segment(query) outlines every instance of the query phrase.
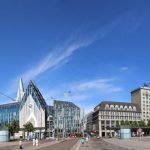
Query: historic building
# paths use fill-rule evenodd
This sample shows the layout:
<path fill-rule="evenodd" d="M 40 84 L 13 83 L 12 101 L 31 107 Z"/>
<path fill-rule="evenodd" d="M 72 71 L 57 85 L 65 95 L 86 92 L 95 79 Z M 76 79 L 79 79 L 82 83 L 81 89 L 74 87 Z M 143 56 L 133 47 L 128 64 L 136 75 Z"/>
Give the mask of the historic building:
<path fill-rule="evenodd" d="M 104 101 L 102 102 L 94 108 L 93 119 L 93 131 L 95 131 L 98 133 L 99 137 L 111 135 L 111 136 L 115 136 L 115 131 L 111 129 L 117 126 L 117 124 L 121 124 L 120 123 L 123 119 L 124 121 L 128 120 L 130 123 L 134 121 L 138 121 L 137 122 L 141 120 L 141 111 L 140 107 L 136 104 L 131 103 L 119 102 L 108 101 Z"/>
<path fill-rule="evenodd" d="M 132 92 L 131 90 L 131 97 L 132 103 L 138 104 L 140 106 L 141 110 L 141 119 L 145 121 L 146 123 L 150 118 L 150 87 L 148 85 L 144 84 L 144 86 L 138 88 L 133 90 Z"/>
<path fill-rule="evenodd" d="M 59 134 L 59 133 L 63 134 L 62 133 L 68 134 L 73 133 L 79 133 L 80 131 L 80 108 L 73 103 L 72 102 L 68 102 L 64 101 L 54 100 L 54 124 L 55 132 Z"/>

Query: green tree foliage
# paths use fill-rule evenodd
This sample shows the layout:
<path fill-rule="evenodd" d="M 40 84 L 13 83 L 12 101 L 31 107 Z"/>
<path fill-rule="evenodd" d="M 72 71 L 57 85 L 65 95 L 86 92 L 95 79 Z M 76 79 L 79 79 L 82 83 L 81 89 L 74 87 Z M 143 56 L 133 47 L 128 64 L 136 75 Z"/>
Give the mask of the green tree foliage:
<path fill-rule="evenodd" d="M 145 121 L 141 120 L 139 123 L 139 127 L 146 127 Z"/>
<path fill-rule="evenodd" d="M 11 135 L 15 135 L 13 134 L 19 132 L 19 128 L 20 130 L 18 121 L 14 120 L 12 121 L 8 124 L 8 129 Z"/>
<path fill-rule="evenodd" d="M 118 120 L 116 123 L 116 128 L 120 128 L 120 125 Z"/>
<path fill-rule="evenodd" d="M 139 126 L 137 121 L 133 121 L 130 126 L 131 126 L 131 130 L 132 132 L 136 132 Z"/>
<path fill-rule="evenodd" d="M 147 123 L 147 127 L 149 127 L 150 129 L 150 118 Z"/>
<path fill-rule="evenodd" d="M 33 132 L 35 130 L 33 124 L 31 122 L 27 122 L 27 123 L 22 126 L 24 126 L 24 130 L 27 132 Z"/>
<path fill-rule="evenodd" d="M 134 121 L 131 123 L 131 127 L 134 128 L 138 128 L 139 126 L 137 122 L 138 121 Z"/>
<path fill-rule="evenodd" d="M 130 125 L 129 121 L 127 120 L 125 120 L 124 125 Z"/>
<path fill-rule="evenodd" d="M 121 120 L 120 124 L 121 126 L 125 125 L 125 121 L 123 120 Z"/>

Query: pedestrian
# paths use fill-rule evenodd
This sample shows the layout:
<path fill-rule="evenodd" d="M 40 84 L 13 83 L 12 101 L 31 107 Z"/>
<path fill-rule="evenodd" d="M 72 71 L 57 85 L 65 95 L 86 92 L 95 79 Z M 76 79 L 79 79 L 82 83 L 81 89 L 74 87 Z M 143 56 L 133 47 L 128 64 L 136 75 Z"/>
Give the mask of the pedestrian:
<path fill-rule="evenodd" d="M 89 140 L 87 135 L 86 138 L 86 145 L 88 148 L 88 140 Z"/>
<path fill-rule="evenodd" d="M 39 142 L 37 137 L 35 141 L 37 147 Z"/>
<path fill-rule="evenodd" d="M 84 137 L 82 137 L 81 142 L 82 146 L 84 146 Z"/>
<path fill-rule="evenodd" d="M 35 138 L 33 138 L 33 146 L 35 146 Z"/>
<path fill-rule="evenodd" d="M 20 138 L 19 145 L 20 149 L 22 149 L 22 142 Z"/>

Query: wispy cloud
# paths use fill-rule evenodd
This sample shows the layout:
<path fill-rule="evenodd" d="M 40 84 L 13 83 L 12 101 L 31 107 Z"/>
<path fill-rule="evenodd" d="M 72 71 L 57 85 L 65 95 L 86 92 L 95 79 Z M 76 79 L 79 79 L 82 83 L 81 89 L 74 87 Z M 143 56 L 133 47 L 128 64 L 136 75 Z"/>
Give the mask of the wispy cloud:
<path fill-rule="evenodd" d="M 126 71 L 130 68 L 123 66 L 125 67 L 121 67 L 120 70 L 122 71 Z"/>
<path fill-rule="evenodd" d="M 35 79 L 36 77 L 49 70 L 55 69 L 65 64 L 69 61 L 71 56 L 78 50 L 84 47 L 87 47 L 92 44 L 95 40 L 99 38 L 100 39 L 105 38 L 113 29 L 117 27 L 120 21 L 120 19 L 117 19 L 115 20 L 104 27 L 93 32 L 86 32 L 87 34 L 83 36 L 82 33 L 82 31 L 78 31 L 73 34 L 67 41 L 62 44 L 56 44 L 56 48 L 51 51 L 51 52 L 47 54 L 47 56 L 38 62 L 30 68 L 24 72 L 19 75 L 11 81 L 6 93 L 10 95 L 14 94 L 16 91 L 17 87 L 16 83 L 18 83 L 19 78 L 23 78 L 24 83 L 28 82 L 31 79 Z M 102 85 L 108 87 L 108 85 L 106 84 Z M 100 90 L 100 86 L 98 86 L 98 83 L 97 84 L 97 88 L 99 87 L 99 88 Z M 112 88 L 117 91 L 118 89 Z M 89 87 L 92 87 L 92 85 L 89 85 Z M 103 84 L 102 82 L 101 85 Z"/>
<path fill-rule="evenodd" d="M 114 78 L 102 79 L 100 77 L 100 79 L 85 81 L 87 82 L 82 82 L 78 84 L 71 87 L 71 89 L 76 89 L 78 91 L 82 92 L 82 91 L 97 90 L 100 92 L 105 93 L 105 92 L 109 93 L 114 92 L 119 92 L 123 90 L 123 89 L 115 85 L 114 84 L 115 79 Z"/>
<path fill-rule="evenodd" d="M 63 64 L 63 65 L 67 63 L 72 55 L 78 50 L 84 47 L 86 47 L 93 43 L 96 37 L 95 35 L 88 38 L 73 38 L 71 37 L 68 41 L 63 43 L 62 45 L 56 46 L 57 48 L 52 51 L 43 59 L 38 63 L 37 64 L 36 66 L 31 68 L 23 73 L 19 75 L 14 79 L 12 80 L 11 85 L 7 90 L 7 93 L 10 95 L 17 91 L 16 87 L 17 89 L 16 83 L 18 83 L 19 79 L 19 78 L 23 78 L 24 83 L 28 82 L 30 80 L 35 78 L 45 72 L 49 70 L 51 70 L 57 68 Z"/>
<path fill-rule="evenodd" d="M 21 75 L 21 78 L 22 76 L 25 82 L 31 79 L 32 78 L 34 78 L 44 72 L 48 70 L 56 68 L 57 66 L 63 63 L 64 63 L 68 62 L 69 58 L 73 55 L 75 51 L 81 48 L 86 47 L 92 43 L 93 41 L 93 39 L 92 38 L 85 41 L 79 41 L 71 43 L 70 43 L 67 45 L 61 47 L 60 49 L 48 54 L 48 56 L 41 61 L 36 67 L 32 68 Z"/>
<path fill-rule="evenodd" d="M 105 95 L 113 95 L 111 94 L 122 92 L 124 89 L 121 87 L 116 85 L 116 79 L 114 78 L 97 78 L 99 79 L 95 79 L 86 81 L 77 81 L 73 83 L 67 83 L 60 85 L 56 88 L 52 90 L 48 90 L 46 87 L 45 91 L 43 88 L 42 91 L 42 92 L 46 100 L 48 100 L 48 103 L 51 103 L 51 97 L 53 97 L 57 99 L 68 100 L 70 100 L 76 103 L 78 103 L 82 106 L 83 103 L 84 105 L 89 103 L 89 99 L 90 100 L 96 97 L 102 97 Z M 67 89 L 71 91 L 71 93 L 68 97 L 64 97 L 63 92 Z"/>

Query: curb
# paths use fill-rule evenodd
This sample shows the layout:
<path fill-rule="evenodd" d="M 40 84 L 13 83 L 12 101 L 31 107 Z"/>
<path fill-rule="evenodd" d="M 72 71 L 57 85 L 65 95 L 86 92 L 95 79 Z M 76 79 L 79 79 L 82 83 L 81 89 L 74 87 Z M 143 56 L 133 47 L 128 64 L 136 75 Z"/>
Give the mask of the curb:
<path fill-rule="evenodd" d="M 74 144 L 72 148 L 69 150 L 78 150 L 80 146 L 80 139 L 75 143 L 77 144 Z"/>

